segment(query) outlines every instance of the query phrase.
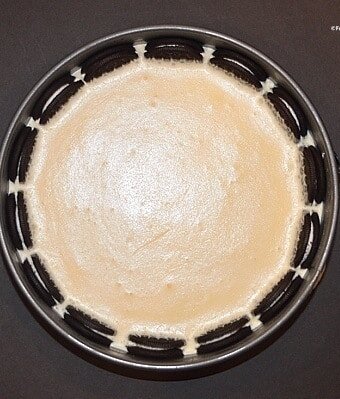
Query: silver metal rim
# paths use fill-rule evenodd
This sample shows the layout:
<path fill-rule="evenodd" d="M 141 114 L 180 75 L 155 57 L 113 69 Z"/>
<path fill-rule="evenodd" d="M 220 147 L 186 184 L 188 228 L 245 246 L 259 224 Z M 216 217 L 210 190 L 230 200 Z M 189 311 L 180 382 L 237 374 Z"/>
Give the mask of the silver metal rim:
<path fill-rule="evenodd" d="M 101 38 L 72 53 L 53 68 L 38 82 L 27 96 L 16 113 L 9 127 L 3 142 L 0 155 L 0 162 L 2 167 L 10 136 L 25 107 L 30 101 L 33 95 L 46 80 L 52 76 L 64 65 L 79 55 L 104 43 L 130 36 L 138 36 L 142 38 L 144 34 L 174 33 L 179 34 L 198 35 L 232 44 L 243 50 L 250 52 L 280 74 L 295 90 L 298 95 L 304 102 L 314 117 L 323 138 L 326 151 L 329 155 L 331 188 L 334 198 L 331 222 L 326 244 L 315 273 L 312 279 L 302 286 L 297 294 L 287 307 L 281 311 L 274 323 L 263 328 L 260 334 L 253 334 L 248 338 L 240 343 L 220 353 L 184 358 L 179 361 L 169 361 L 165 362 L 142 359 L 112 351 L 112 354 L 104 351 L 94 344 L 62 325 L 62 319 L 49 313 L 45 306 L 33 298 L 28 287 L 18 274 L 8 247 L 2 225 L 0 231 L 0 243 L 5 263 L 9 272 L 24 300 L 39 318 L 48 325 L 51 329 L 72 346 L 94 359 L 98 359 L 115 366 L 115 370 L 124 374 L 130 371 L 149 373 L 149 378 L 158 379 L 154 374 L 164 375 L 176 375 L 178 379 L 185 378 L 185 372 L 190 372 L 194 376 L 195 372 L 209 369 L 238 358 L 264 342 L 287 323 L 311 294 L 319 282 L 325 269 L 325 263 L 329 255 L 336 227 L 338 208 L 338 173 L 336 161 L 330 141 L 322 122 L 312 104 L 298 85 L 274 62 L 257 50 L 231 37 L 205 29 L 173 25 L 144 27 L 127 30 Z"/>

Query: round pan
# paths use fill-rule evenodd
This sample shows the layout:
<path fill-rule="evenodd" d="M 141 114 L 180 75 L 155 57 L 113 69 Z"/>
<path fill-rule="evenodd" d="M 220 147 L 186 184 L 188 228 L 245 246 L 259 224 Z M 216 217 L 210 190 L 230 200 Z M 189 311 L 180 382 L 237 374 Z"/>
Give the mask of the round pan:
<path fill-rule="evenodd" d="M 254 355 L 280 335 L 301 311 L 322 278 L 334 236 L 338 209 L 338 166 L 326 131 L 315 109 L 299 87 L 279 66 L 255 49 L 230 37 L 202 29 L 174 26 L 155 26 L 130 30 L 104 37 L 69 55 L 41 79 L 27 96 L 14 117 L 3 142 L 0 158 L 1 200 L 0 229 L 0 240 L 2 252 L 8 271 L 21 297 L 44 327 L 58 340 L 78 355 L 95 364 L 118 373 L 138 378 L 161 380 L 175 380 L 201 377 L 231 367 Z M 8 195 L 8 182 L 18 172 L 19 181 L 24 180 L 30 152 L 34 143 L 34 130 L 23 127 L 29 117 L 40 118 L 40 123 L 46 123 L 53 114 L 53 108 L 43 110 L 42 97 L 68 83 L 66 96 L 70 95 L 77 90 L 80 83 L 69 81 L 69 72 L 80 65 L 87 81 L 97 76 L 98 68 L 103 72 L 135 58 L 129 45 L 138 41 L 146 41 L 146 57 L 201 60 L 200 51 L 201 45 L 216 47 L 211 63 L 230 72 L 258 88 L 267 77 L 273 78 L 278 87 L 268 94 L 268 99 L 293 133 L 297 141 L 308 134 L 308 130 L 312 132 L 316 147 L 304 147 L 303 153 L 309 203 L 323 203 L 324 210 L 322 220 L 314 213 L 305 217 L 303 228 L 300 235 L 295 263 L 308 271 L 305 279 L 295 278 L 291 274 L 280 282 L 280 292 L 274 290 L 255 310 L 263 323 L 263 327 L 251 332 L 241 320 L 224 329 L 236 328 L 235 333 L 218 345 L 209 343 L 209 339 L 215 339 L 226 334 L 227 330 L 211 332 L 212 336 L 200 336 L 198 355 L 178 357 L 180 342 L 173 343 L 176 347 L 169 349 L 168 343 L 151 341 L 153 345 L 162 346 L 164 351 L 172 351 L 169 356 L 154 358 L 138 344 L 141 337 L 130 337 L 135 344 L 128 353 L 110 348 L 105 333 L 111 333 L 74 309 L 69 309 L 67 317 L 63 318 L 51 307 L 62 297 L 36 258 L 34 263 L 44 286 L 37 284 L 31 269 L 20 259 L 17 249 L 21 244 L 13 220 L 16 203 L 23 203 L 23 198 Z M 22 231 L 27 230 L 24 205 L 19 208 L 19 217 Z M 311 229 L 314 233 L 313 243 L 308 258 L 303 256 L 308 244 L 308 239 Z M 121 54 L 106 54 L 106 48 L 116 46 Z M 31 132 L 29 140 L 22 141 L 21 137 Z M 29 234 L 24 240 L 27 247 L 31 244 Z M 60 98 L 55 100 L 54 107 L 64 100 Z M 19 171 L 16 165 L 20 156 Z"/>

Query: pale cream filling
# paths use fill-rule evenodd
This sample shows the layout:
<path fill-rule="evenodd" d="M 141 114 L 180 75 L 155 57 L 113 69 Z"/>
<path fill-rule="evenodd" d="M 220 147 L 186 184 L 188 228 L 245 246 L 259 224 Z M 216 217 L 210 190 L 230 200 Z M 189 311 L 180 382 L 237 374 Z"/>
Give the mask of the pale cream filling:
<path fill-rule="evenodd" d="M 251 312 L 256 305 L 289 270 L 300 229 L 305 198 L 298 147 L 265 100 L 260 92 L 208 64 L 146 60 L 131 63 L 93 81 L 82 88 L 46 126 L 40 127 L 25 186 L 25 194 L 34 247 L 66 299 L 65 304 L 73 304 L 116 330 L 115 345 L 121 347 L 126 344 L 128 333 L 141 333 L 160 336 L 178 336 L 190 341 L 199 334 Z"/>

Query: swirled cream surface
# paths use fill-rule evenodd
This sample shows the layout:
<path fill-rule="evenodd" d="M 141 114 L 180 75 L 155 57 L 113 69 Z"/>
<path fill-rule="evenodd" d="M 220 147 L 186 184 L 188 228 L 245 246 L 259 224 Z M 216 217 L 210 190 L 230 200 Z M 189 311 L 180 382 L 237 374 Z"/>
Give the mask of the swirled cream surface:
<path fill-rule="evenodd" d="M 166 336 L 177 336 L 190 339 L 205 331 L 249 313 L 288 271 L 294 254 L 302 217 L 305 196 L 298 148 L 261 93 L 215 67 L 200 63 L 143 60 L 131 63 L 88 83 L 39 131 L 28 171 L 25 194 L 34 247 L 68 303 L 76 306 L 117 331 L 116 344 L 123 344 L 130 332 Z"/>

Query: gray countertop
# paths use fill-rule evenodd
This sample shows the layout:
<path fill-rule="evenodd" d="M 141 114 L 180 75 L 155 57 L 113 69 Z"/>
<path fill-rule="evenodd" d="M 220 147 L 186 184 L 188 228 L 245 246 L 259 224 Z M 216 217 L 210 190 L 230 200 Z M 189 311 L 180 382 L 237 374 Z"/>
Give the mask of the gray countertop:
<path fill-rule="evenodd" d="M 132 27 L 160 24 L 178 24 L 202 27 L 228 34 L 257 48 L 283 67 L 301 86 L 317 109 L 327 129 L 335 150 L 340 154 L 340 77 L 340 31 L 332 30 L 331 26 L 340 25 L 340 2 L 320 0 L 308 1 L 197 1 L 118 0 L 112 1 L 80 1 L 0 0 L 0 134 L 2 138 L 17 108 L 32 86 L 54 65 L 72 51 L 97 38 Z M 154 382 L 134 380 L 104 371 L 74 355 L 55 340 L 37 323 L 18 296 L 2 263 L 0 272 L 0 399 L 69 399 L 192 398 L 300 398 L 335 399 L 340 397 L 340 328 L 339 307 L 340 301 L 339 234 L 325 276 L 309 305 L 287 332 L 263 352 L 239 366 L 219 374 L 197 380 L 178 382 Z"/>

